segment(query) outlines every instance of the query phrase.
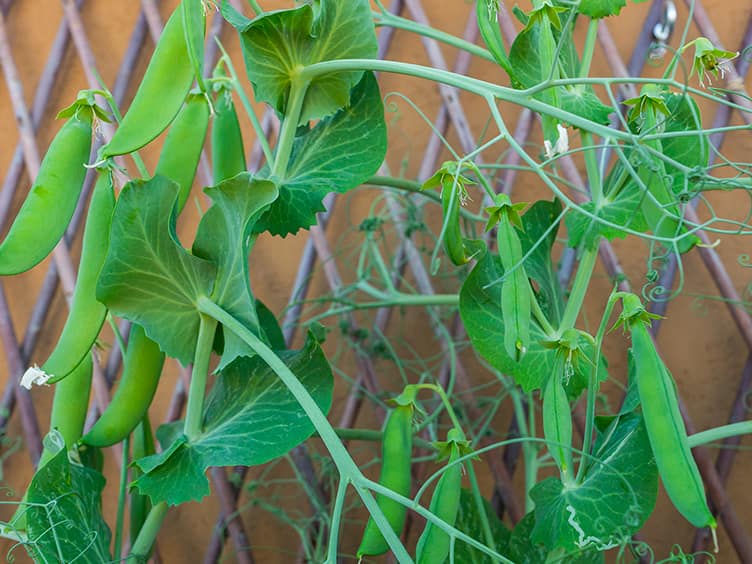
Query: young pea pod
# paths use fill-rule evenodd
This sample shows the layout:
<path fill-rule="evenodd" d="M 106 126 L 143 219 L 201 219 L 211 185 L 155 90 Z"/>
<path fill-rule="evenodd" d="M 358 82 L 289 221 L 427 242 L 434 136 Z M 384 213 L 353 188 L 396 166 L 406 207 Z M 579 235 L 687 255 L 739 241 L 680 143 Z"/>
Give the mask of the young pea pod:
<path fill-rule="evenodd" d="M 544 392 L 542 409 L 544 434 L 545 438 L 548 442 L 548 449 L 563 476 L 570 476 L 573 467 L 571 446 L 572 442 L 572 420 L 570 406 L 562 380 L 564 364 L 563 354 L 558 353 L 556 369 L 550 375 Z"/>
<path fill-rule="evenodd" d="M 213 170 L 213 178 L 215 185 L 245 171 L 247 167 L 245 157 L 242 135 L 237 115 L 233 104 L 230 90 L 224 88 L 220 90 L 216 100 L 211 137 L 211 146 Z"/>
<path fill-rule="evenodd" d="M 185 104 L 174 121 L 166 138 L 156 169 L 154 174 L 164 176 L 178 183 L 180 187 L 178 199 L 178 210 L 182 210 L 189 196 L 198 166 L 208 126 L 210 112 L 206 96 L 202 94 L 190 94 L 187 98 Z"/>
<path fill-rule="evenodd" d="M 31 189 L 0 247 L 0 275 L 15 275 L 29 270 L 41 262 L 60 241 L 74 213 L 85 179 L 91 148 L 94 110 L 88 106 L 80 106 L 62 127 L 53 140 L 41 164 L 39 172 Z"/>
<path fill-rule="evenodd" d="M 70 307 L 69 314 L 55 348 L 41 368 L 44 375 L 39 375 L 51 384 L 67 376 L 88 356 L 106 318 L 106 307 L 95 298 L 96 283 L 108 250 L 111 219 L 114 210 L 115 202 L 111 175 L 109 171 L 101 171 L 93 192 L 84 231 L 79 271 Z M 40 371 L 36 367 L 32 367 L 26 373 Z"/>
<path fill-rule="evenodd" d="M 504 344 L 507 354 L 513 359 L 519 361 L 526 351 L 530 340 L 530 323 L 532 312 L 532 302 L 534 298 L 522 260 L 523 256 L 521 242 L 515 227 L 522 228 L 522 221 L 518 212 L 527 205 L 524 203 L 512 204 L 507 195 L 499 194 L 494 206 L 486 208 L 490 215 L 487 230 L 497 224 L 497 246 L 502 265 L 505 273 L 501 291 L 501 306 L 505 329 Z"/>
<path fill-rule="evenodd" d="M 410 403 L 406 405 L 397 405 L 390 414 L 384 427 L 382 447 L 382 464 L 379 483 L 399 494 L 409 497 L 411 484 L 412 424 L 414 405 Z M 389 550 L 389 545 L 373 519 L 369 517 L 362 540 L 357 552 L 358 558 L 383 554 Z M 377 502 L 393 531 L 399 536 L 404 526 L 408 509 L 402 504 L 383 495 L 377 495 Z"/>
<path fill-rule="evenodd" d="M 104 158 L 131 153 L 143 147 L 162 133 L 176 117 L 194 81 L 195 71 L 188 50 L 182 9 L 179 5 L 168 20 L 147 68 L 144 77 L 128 110 L 110 142 L 101 149 L 99 157 Z"/>
<path fill-rule="evenodd" d="M 491 54 L 496 61 L 507 73 L 511 78 L 512 74 L 512 68 L 506 53 L 498 22 L 499 0 L 476 0 L 476 14 L 479 32 L 483 40 Z"/>
<path fill-rule="evenodd" d="M 716 527 L 716 522 L 708 506 L 700 473 L 691 451 L 679 408 L 676 386 L 670 373 L 657 352 L 648 330 L 651 316 L 641 307 L 630 307 L 629 302 L 639 304 L 639 297 L 629 296 L 635 299 L 624 301 L 624 311 L 622 318 L 630 330 L 637 386 L 644 419 L 649 439 L 660 475 L 667 493 L 677 510 L 696 527 Z"/>
<path fill-rule="evenodd" d="M 461 189 L 453 190 L 451 185 L 445 185 L 441 192 L 444 223 L 446 225 L 444 233 L 444 247 L 447 254 L 453 264 L 459 266 L 466 264 L 471 258 L 466 252 L 460 224 Z"/>
<path fill-rule="evenodd" d="M 448 524 L 454 526 L 460 505 L 462 470 L 462 464 L 454 464 L 446 469 L 439 479 L 431 499 L 429 508 L 432 513 Z M 416 551 L 416 564 L 443 564 L 448 556 L 451 545 L 451 538 L 447 533 L 433 523 L 428 522 L 418 541 Z M 452 430 L 445 447 L 449 450 L 448 464 L 452 463 L 459 459 L 462 454 L 460 442 L 452 439 Z"/>
<path fill-rule="evenodd" d="M 124 440 L 143 419 L 153 399 L 162 370 L 164 357 L 157 344 L 147 337 L 142 327 L 134 324 L 131 329 L 124 361 L 124 369 L 120 382 L 111 402 L 91 429 L 82 439 L 83 443 L 96 447 L 107 447 Z"/>

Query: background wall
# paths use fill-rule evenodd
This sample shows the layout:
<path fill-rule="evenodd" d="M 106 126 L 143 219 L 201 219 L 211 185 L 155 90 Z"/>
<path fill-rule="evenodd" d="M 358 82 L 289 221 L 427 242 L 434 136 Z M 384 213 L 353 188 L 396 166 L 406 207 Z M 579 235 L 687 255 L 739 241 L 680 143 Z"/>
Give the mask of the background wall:
<path fill-rule="evenodd" d="M 684 257 L 684 293 L 670 303 L 658 340 L 697 430 L 723 424 L 738 397 L 746 407 L 746 388 L 740 384 L 749 350 L 722 299 L 697 299 L 701 296 L 717 297 L 721 294 L 698 251 Z M 177 4 L 177 0 L 133 2 L 83 0 L 78 11 L 86 44 L 67 42 L 34 139 L 42 153 L 59 127 L 54 114 L 73 100 L 78 90 L 88 87 L 93 66 L 111 89 L 136 28 L 144 37 L 125 96 L 129 101 L 154 45 L 150 36 Z M 391 144 L 386 163 L 391 173 L 423 178 L 449 155 L 440 152 L 421 169 L 421 162 L 431 139 L 431 129 L 406 100 L 414 101 L 431 121 L 436 120 L 444 98 L 434 84 L 392 76 L 381 76 L 382 93 L 387 97 Z M 30 108 L 67 9 L 73 8 L 69 0 L 0 0 L 4 15 L 0 48 L 10 49 L 25 102 Z M 263 237 L 254 253 L 251 278 L 256 293 L 282 318 L 299 268 L 307 253 L 308 234 L 284 238 Z M 158 542 L 163 562 L 196 562 L 202 560 L 219 512 L 219 501 L 215 495 L 200 504 L 190 504 L 170 512 Z M 353 278 L 352 260 L 363 237 L 356 227 L 373 213 L 376 191 L 364 190 L 339 200 L 326 232 L 317 231 L 316 248 L 323 257 L 328 243 L 333 259 L 346 283 Z M 259 506 L 244 508 L 242 517 L 257 563 L 292 562 L 297 555 L 298 537 Z M 0 318 L 11 321 L 19 341 L 24 336 L 51 264 L 49 259 L 29 273 L 0 280 L 5 299 L 0 301 Z M 6 426 L 1 454 L 3 484 L 17 497 L 34 473 L 23 443 L 25 436 L 17 408 Z M 729 50 L 743 49 L 752 6 L 749 2 L 704 1 L 695 14 L 705 14 Z M 649 521 L 642 536 L 662 559 L 676 542 L 688 549 L 694 531 L 676 512 L 662 493 L 656 513 Z M 425 314 L 396 314 L 388 331 L 389 339 L 440 367 L 440 347 L 428 330 Z M 425 18 L 434 26 L 458 35 L 464 34 L 472 6 L 468 1 L 416 0 L 404 2 L 406 17 Z M 606 28 L 620 57 L 627 62 L 651 14 L 660 13 L 651 3 L 631 4 Z M 741 523 L 752 524 L 752 495 L 747 478 L 752 466 L 745 439 L 731 469 L 726 492 Z M 457 53 L 446 46 L 428 52 L 420 39 L 398 31 L 391 42 L 388 58 L 431 65 L 442 57 L 450 69 L 457 63 Z M 0 172 L 10 170 L 21 137 L 6 78 L 0 90 Z M 67 312 L 61 288 L 53 293 L 47 318 L 30 361 L 42 361 L 54 345 Z M 751 273 L 736 260 L 750 250 L 748 239 L 728 237 L 717 250 L 736 290 L 744 295 Z M 614 244 L 625 274 L 637 289 L 645 283 L 647 245 L 632 239 Z M 363 370 L 364 345 L 357 355 L 351 343 L 335 330 L 326 350 L 337 359 L 342 374 L 354 379 Z M 161 384 L 150 415 L 155 423 L 168 417 L 181 376 L 178 366 L 171 365 Z M 589 299 L 584 323 L 594 331 L 612 280 L 600 265 Z M 487 125 L 488 113 L 477 101 L 464 94 L 449 100 L 462 106 L 470 139 L 477 138 Z M 750 207 L 748 197 L 721 195 L 711 197 L 719 216 L 744 218 Z M 117 451 L 107 456 L 106 518 L 113 523 L 117 500 Z M 607 342 L 612 376 L 624 382 L 626 366 L 626 340 L 612 337 Z M 382 390 L 394 392 L 401 386 L 396 366 L 375 356 L 371 361 Z M 748 134 L 730 137 L 722 148 L 730 159 L 742 160 L 752 152 L 752 141 Z M 519 174 L 513 190 L 515 200 L 526 201 L 544 194 L 529 174 Z M 352 408 L 351 387 L 344 377 L 338 381 L 333 422 Z M 0 351 L 0 386 L 17 377 L 17 364 L 6 343 Z M 51 393 L 37 388 L 31 395 L 42 432 L 46 430 Z M 219 36 L 241 72 L 243 68 L 236 33 L 225 24 Z M 331 293 L 326 274 L 318 261 L 311 277 L 310 298 Z M 282 483 L 277 494 L 286 508 L 308 511 L 304 498 Z M 189 204 L 178 228 L 182 240 L 190 242 L 199 212 Z M 489 80 L 505 80 L 497 68 L 474 60 L 466 73 Z M 354 423 L 357 427 L 379 426 L 380 412 L 367 403 Z M 593 75 L 610 74 L 607 43 L 596 52 Z M 468 353 L 462 356 L 473 386 L 488 378 Z M 721 526 L 721 562 L 740 562 Z M 25 172 L 17 188 L 11 215 L 17 209 L 30 183 Z M 142 152 L 148 168 L 154 169 L 161 140 Z M 499 410 L 497 436 L 505 435 L 511 411 L 504 407 Z M 359 525 L 355 520 L 342 541 L 354 550 Z M 376 453 L 375 447 L 354 445 L 356 456 L 365 461 Z M 454 147 L 463 150 L 455 122 L 446 135 Z M 512 126 L 525 117 L 512 108 L 501 108 Z M 614 405 L 620 396 L 616 386 L 606 386 L 604 399 Z M 434 280 L 438 292 L 456 287 L 456 279 Z M 484 492 L 491 495 L 492 479 L 481 463 Z M 234 546 L 228 541 L 222 562 L 236 562 Z M 280 479 L 291 476 L 290 465 L 280 464 L 274 469 Z M 248 148 L 254 137 L 248 119 L 242 119 Z M 540 144 L 539 128 L 534 125 L 527 143 Z M 709 126 L 716 108 L 706 104 L 702 111 Z M 683 3 L 679 8 L 679 31 L 689 16 Z M 289 1 L 261 2 L 267 9 L 286 7 Z M 644 73 L 659 76 L 664 66 L 648 65 Z M 268 480 L 262 469 L 252 470 L 249 479 Z M 75 263 L 80 242 L 76 236 L 70 248 Z M 194 188 L 206 184 L 203 168 Z M 368 329 L 374 318 L 364 315 L 360 320 Z M 19 562 L 27 559 L 21 550 L 12 552 Z M 431 226 L 437 226 L 435 214 L 424 219 Z M 326 323 L 337 329 L 337 321 L 332 317 Z M 13 509 L 10 505 L 1 516 L 7 518 Z M 693 24 L 688 37 L 699 34 Z M 81 60 L 91 57 L 87 70 Z M 731 123 L 742 123 L 737 113 Z M 584 28 L 577 31 L 581 42 Z"/>

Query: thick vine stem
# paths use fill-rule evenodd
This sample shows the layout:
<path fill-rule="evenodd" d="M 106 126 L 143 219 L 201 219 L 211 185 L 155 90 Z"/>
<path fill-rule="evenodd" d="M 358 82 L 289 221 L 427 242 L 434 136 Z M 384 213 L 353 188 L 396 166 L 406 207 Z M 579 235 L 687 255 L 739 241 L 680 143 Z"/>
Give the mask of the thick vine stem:
<path fill-rule="evenodd" d="M 277 150 L 272 169 L 272 176 L 278 178 L 283 178 L 286 174 L 292 151 L 293 144 L 300 116 L 308 87 L 310 83 L 309 81 L 300 77 L 296 77 L 292 81 L 288 105 L 280 132 L 279 140 L 277 144 Z"/>
<path fill-rule="evenodd" d="M 212 346 L 217 323 L 212 317 L 201 315 L 199 330 L 188 398 L 184 428 L 184 433 L 189 441 L 195 439 L 201 432 L 204 404 Z"/>
<path fill-rule="evenodd" d="M 148 555 L 151 550 L 168 510 L 167 502 L 160 502 L 151 509 L 143 526 L 131 548 L 130 554 L 126 562 L 128 564 L 140 564 L 146 561 Z"/>

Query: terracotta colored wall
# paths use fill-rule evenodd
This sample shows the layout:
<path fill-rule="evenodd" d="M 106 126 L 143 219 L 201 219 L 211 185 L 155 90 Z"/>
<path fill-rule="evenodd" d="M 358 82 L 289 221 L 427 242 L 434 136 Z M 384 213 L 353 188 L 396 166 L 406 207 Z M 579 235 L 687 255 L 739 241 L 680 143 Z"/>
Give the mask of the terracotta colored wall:
<path fill-rule="evenodd" d="M 747 354 L 744 344 L 721 301 L 705 301 L 701 310 L 694 307 L 695 294 L 719 295 L 696 252 L 684 258 L 686 295 L 672 302 L 658 341 L 698 429 L 721 424 L 727 417 Z M 59 0 L 15 0 L 6 23 L 26 99 L 29 104 L 63 14 Z M 82 16 L 101 76 L 111 87 L 138 14 L 140 3 L 111 0 L 84 1 Z M 253 287 L 274 312 L 281 312 L 287 303 L 305 238 L 298 236 L 284 239 L 264 237 L 254 252 Z M 200 559 L 219 510 L 215 498 L 209 498 L 202 505 L 190 504 L 170 512 L 158 542 L 165 562 L 196 562 Z M 391 148 L 387 163 L 394 173 L 406 165 L 407 175 L 415 175 L 431 130 L 401 98 L 390 97 L 397 112 L 389 114 Z M 275 547 L 297 547 L 297 539 L 267 514 L 253 508 L 243 514 L 259 563 L 292 562 L 290 554 L 276 554 Z M 70 46 L 37 141 L 44 148 L 58 127 L 53 115 L 73 99 L 78 90 L 87 87 L 83 68 Z M 50 260 L 28 274 L 2 279 L 17 332 L 23 333 Z M 644 529 L 644 537 L 663 558 L 674 542 L 687 543 L 692 531 L 662 496 L 657 510 Z M 332 247 L 352 250 L 348 235 L 368 214 L 375 192 L 363 192 L 340 203 L 327 235 Z M 751 3 L 705 0 L 704 4 L 728 48 L 737 49 L 752 9 Z M 18 416 L 13 416 L 6 440 L 1 477 L 13 491 L 23 490 L 33 472 L 28 457 L 22 449 L 11 453 L 9 449 L 22 437 Z M 429 118 L 434 120 L 440 99 L 435 85 L 394 76 L 381 77 L 382 93 L 398 92 L 419 105 Z M 468 1 L 422 0 L 433 25 L 461 36 L 471 5 Z M 752 496 L 747 477 L 752 461 L 745 451 L 741 451 L 731 476 L 729 494 L 742 521 L 752 524 Z M 610 29 L 622 56 L 627 58 L 648 8 L 647 4 L 631 5 Z M 6 171 L 19 137 L 5 84 L 0 89 L 0 171 Z M 745 289 L 751 274 L 736 261 L 741 254 L 749 252 L 749 241 L 740 237 L 727 239 L 718 249 L 739 291 Z M 402 320 L 390 334 L 400 336 L 426 354 L 436 353 L 436 342 L 427 336 L 425 316 L 419 315 Z M 615 244 L 626 273 L 637 287 L 643 284 L 646 250 L 642 242 L 631 240 Z M 589 295 L 585 324 L 594 331 L 611 284 L 600 267 Z M 389 56 L 394 59 L 429 64 L 419 39 L 398 31 Z M 66 313 L 60 291 L 53 304 L 50 324 L 33 357 L 39 362 L 51 350 Z M 163 380 L 151 413 L 154 422 L 164 417 L 178 374 L 173 365 Z M 742 218 L 750 206 L 746 197 L 713 197 L 719 215 Z M 112 455 L 105 466 L 109 480 L 106 492 L 105 515 L 109 522 L 115 521 L 117 470 Z M 612 360 L 612 373 L 623 380 L 626 364 L 624 339 L 609 338 L 607 352 Z M 489 119 L 485 109 L 469 96 L 461 95 L 473 130 L 477 136 Z M 722 149 L 734 160 L 752 154 L 752 138 L 739 135 Z M 530 176 L 522 175 L 515 189 L 515 198 L 527 201 L 542 194 Z M 46 390 L 34 390 L 35 403 L 44 429 L 51 395 Z M 189 241 L 198 215 L 190 205 L 180 227 L 180 236 Z M 492 80 L 501 74 L 489 64 L 474 62 L 469 74 Z M 237 36 L 228 28 L 221 38 L 241 70 Z M 314 278 L 310 296 L 320 296 L 328 291 L 319 267 Z M 398 383 L 393 366 L 379 362 L 385 382 Z M 734 562 L 733 552 L 721 531 L 722 562 Z M 348 388 L 339 381 L 334 419 L 340 411 Z M 143 155 L 148 167 L 154 167 L 159 149 L 151 146 Z M 344 354 L 342 368 L 351 375 L 356 372 L 352 354 Z M 0 385 L 9 377 L 6 360 L 0 349 Z M 369 407 L 357 422 L 359 426 L 376 425 Z M 594 75 L 608 71 L 601 52 L 597 52 Z M 178 0 L 162 0 L 162 18 L 167 16 Z M 508 423 L 508 411 L 502 410 L 498 419 L 501 431 Z M 511 108 L 501 108 L 513 126 L 517 117 Z M 451 67 L 455 54 L 450 48 L 441 48 Z M 346 258 L 339 264 L 347 276 L 353 276 Z M 151 46 L 150 42 L 141 59 L 140 70 L 144 68 Z M 613 387 L 606 389 L 612 403 L 619 397 Z M 289 3 L 268 1 L 264 6 L 281 7 Z M 243 124 L 249 141 L 253 136 L 247 120 Z M 680 23 L 687 18 L 683 4 L 680 8 Z M 457 147 L 457 136 L 451 132 L 447 138 Z M 234 561 L 232 550 L 226 550 L 226 562 Z M 334 353 L 337 340 L 329 344 L 329 352 Z M 344 543 L 354 544 L 354 539 L 344 536 Z M 482 476 L 484 486 L 489 486 L 488 476 Z M 712 115 L 705 107 L 708 126 Z M 18 562 L 26 559 L 18 551 Z M 26 179 L 19 194 L 29 185 Z M 541 142 L 535 133 L 533 142 Z"/>

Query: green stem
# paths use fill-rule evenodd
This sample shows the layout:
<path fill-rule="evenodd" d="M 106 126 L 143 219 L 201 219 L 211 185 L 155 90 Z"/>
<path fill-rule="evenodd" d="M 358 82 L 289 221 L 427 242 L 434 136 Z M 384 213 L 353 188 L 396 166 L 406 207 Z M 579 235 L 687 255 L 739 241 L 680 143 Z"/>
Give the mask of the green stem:
<path fill-rule="evenodd" d="M 366 282 L 360 282 L 356 284 L 356 288 L 371 296 L 376 299 L 380 300 L 378 307 L 382 307 L 385 302 L 398 307 L 415 306 L 426 307 L 433 306 L 459 306 L 459 294 L 432 294 L 428 295 L 420 294 L 410 294 L 398 291 L 384 292 L 378 289 Z"/>
<path fill-rule="evenodd" d="M 340 439 L 347 441 L 357 441 L 380 442 L 383 440 L 383 432 L 378 430 L 349 428 L 335 428 L 335 432 Z M 414 437 L 413 442 L 417 447 L 429 450 L 436 450 L 434 443 L 419 437 Z"/>
<path fill-rule="evenodd" d="M 533 294 L 531 301 L 532 313 L 536 320 L 537 320 L 543 331 L 547 336 L 552 336 L 556 333 L 553 327 L 550 323 L 537 300 Z"/>
<path fill-rule="evenodd" d="M 168 510 L 167 502 L 160 502 L 151 509 L 138 535 L 131 548 L 131 552 L 126 562 L 128 564 L 139 564 L 146 561 L 154 543 Z"/>
<path fill-rule="evenodd" d="M 588 180 L 591 194 L 591 200 L 594 202 L 596 209 L 599 209 L 603 198 L 603 187 L 598 165 L 596 152 L 594 149 L 594 144 L 592 134 L 582 130 L 581 135 L 582 145 L 585 150 L 584 155 Z"/>
<path fill-rule="evenodd" d="M 570 295 L 565 308 L 559 328 L 559 334 L 566 330 L 574 327 L 578 316 L 583 304 L 593 271 L 597 261 L 597 247 L 594 249 L 587 249 L 583 250 L 582 254 L 577 270 Z"/>
<path fill-rule="evenodd" d="M 485 505 L 481 496 L 476 474 L 471 460 L 466 460 L 465 467 L 470 483 L 474 501 L 476 506 L 476 511 L 479 517 L 485 540 L 487 546 L 495 551 L 496 549 L 493 532 L 492 532 Z"/>
<path fill-rule="evenodd" d="M 539 467 L 538 454 L 540 447 L 526 441 L 523 444 L 523 452 L 525 456 L 525 500 L 526 512 L 530 512 L 534 508 L 534 504 L 530 495 L 530 492 L 537 482 L 538 468 Z M 527 432 L 527 437 L 534 437 L 536 433 L 536 423 L 533 392 L 527 394 L 528 415 Z M 531 447 L 527 450 L 524 448 L 527 444 Z"/>
<path fill-rule="evenodd" d="M 256 0 L 248 0 L 248 3 L 251 8 L 255 13 L 256 17 L 264 13 L 264 11 L 261 7 Z"/>
<path fill-rule="evenodd" d="M 450 34 L 442 31 L 387 12 L 374 11 L 373 14 L 374 21 L 376 26 L 386 26 L 412 32 L 435 40 L 464 51 L 494 63 L 496 62 L 493 56 L 488 50 Z"/>
<path fill-rule="evenodd" d="M 714 442 L 739 435 L 752 433 L 752 421 L 743 421 L 714 428 L 693 434 L 688 437 L 688 442 L 691 449 L 701 445 Z"/>
<path fill-rule="evenodd" d="M 273 351 L 239 321 L 207 297 L 199 297 L 197 305 L 200 312 L 210 316 L 234 333 L 250 347 L 277 375 L 295 398 L 320 436 L 340 474 L 341 479 L 350 481 L 387 541 L 391 549 L 400 562 L 412 562 L 411 558 L 395 534 L 372 494 L 362 484 L 367 482 L 324 414 L 306 389 L 295 375 Z"/>
<path fill-rule="evenodd" d="M 588 77 L 597 39 L 597 33 L 599 24 L 597 19 L 591 19 L 589 23 L 580 69 L 579 76 L 582 77 Z"/>
<path fill-rule="evenodd" d="M 280 179 L 285 177 L 292 151 L 293 144 L 299 123 L 305 97 L 310 81 L 305 79 L 302 75 L 291 80 L 291 87 L 288 102 L 277 145 L 277 150 L 272 169 L 272 176 Z"/>
<path fill-rule="evenodd" d="M 120 482 L 118 502 L 115 531 L 114 548 L 114 557 L 119 560 L 122 550 L 122 545 L 124 518 L 127 493 L 128 472 L 129 464 L 130 435 L 123 440 L 123 453 L 120 476 Z"/>
<path fill-rule="evenodd" d="M 201 315 L 197 342 L 186 411 L 186 416 L 184 426 L 184 433 L 189 441 L 193 441 L 200 435 L 203 417 L 203 410 L 213 341 L 217 323 L 210 317 Z"/>
<path fill-rule="evenodd" d="M 340 479 L 335 499 L 330 527 L 330 532 L 328 546 L 328 552 L 326 564 L 337 564 L 338 543 L 340 528 L 343 518 L 343 510 L 348 483 L 345 479 Z"/>

